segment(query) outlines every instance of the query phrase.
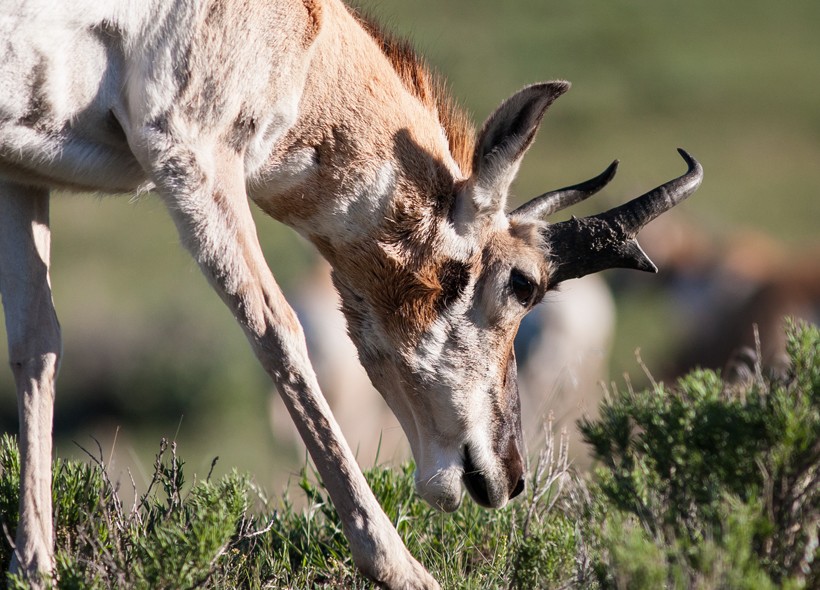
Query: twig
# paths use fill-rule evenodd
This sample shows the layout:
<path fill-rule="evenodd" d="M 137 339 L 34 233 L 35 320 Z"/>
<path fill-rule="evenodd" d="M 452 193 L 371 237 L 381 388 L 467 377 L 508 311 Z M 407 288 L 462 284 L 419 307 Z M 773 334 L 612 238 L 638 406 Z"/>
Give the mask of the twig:
<path fill-rule="evenodd" d="M 209 471 L 206 478 L 206 481 L 210 481 L 212 475 L 217 462 L 219 460 L 219 456 L 217 456 L 212 460 Z"/>
<path fill-rule="evenodd" d="M 145 493 L 141 496 L 140 503 L 141 506 L 145 507 L 154 486 L 159 480 L 162 467 L 162 459 L 167 449 L 167 440 L 163 437 L 160 442 L 160 450 L 155 458 L 154 469 L 154 473 Z"/>
<path fill-rule="evenodd" d="M 658 384 L 649 370 L 647 366 L 644 362 L 641 356 L 641 348 L 636 348 L 635 353 L 636 359 L 639 365 L 649 380 L 654 390 L 658 390 Z"/>

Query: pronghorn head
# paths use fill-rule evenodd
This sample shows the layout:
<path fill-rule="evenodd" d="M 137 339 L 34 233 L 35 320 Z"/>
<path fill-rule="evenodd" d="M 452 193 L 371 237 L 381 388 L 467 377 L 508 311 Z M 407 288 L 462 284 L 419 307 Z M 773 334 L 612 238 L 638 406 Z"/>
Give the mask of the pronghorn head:
<path fill-rule="evenodd" d="M 334 281 L 340 292 L 351 335 L 369 375 L 398 418 L 410 442 L 417 465 L 416 482 L 418 493 L 434 506 L 450 512 L 460 505 L 462 482 L 476 502 L 487 507 L 500 507 L 524 489 L 524 467 L 520 412 L 513 341 L 523 316 L 560 282 L 616 266 L 652 271 L 656 268 L 639 247 L 634 235 L 648 222 L 693 193 L 703 177 L 699 164 L 682 151 L 690 170 L 681 177 L 604 214 L 550 224 L 544 217 L 595 194 L 614 176 L 616 164 L 588 182 L 539 196 L 509 214 L 505 210 L 508 190 L 546 110 L 570 86 L 563 81 L 528 86 L 503 103 L 485 122 L 475 141 L 468 178 L 450 177 L 445 165 L 432 181 L 398 174 L 389 183 L 393 193 L 378 236 L 358 242 L 354 255 L 334 256 Z M 407 159 L 419 163 L 425 159 L 417 155 Z"/>

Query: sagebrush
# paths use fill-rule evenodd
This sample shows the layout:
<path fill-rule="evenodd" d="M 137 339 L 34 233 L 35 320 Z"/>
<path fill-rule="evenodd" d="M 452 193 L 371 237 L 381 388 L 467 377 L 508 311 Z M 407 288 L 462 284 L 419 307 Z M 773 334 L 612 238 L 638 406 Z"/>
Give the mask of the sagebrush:
<path fill-rule="evenodd" d="M 820 587 L 820 332 L 816 326 L 792 323 L 788 329 L 789 372 L 770 376 L 757 365 L 750 383 L 726 384 L 717 372 L 696 371 L 672 386 L 657 384 L 643 391 L 613 390 L 602 405 L 600 419 L 583 421 L 579 427 L 600 463 L 593 477 L 581 479 L 570 469 L 565 436 L 557 440 L 547 425 L 544 450 L 533 462 L 526 495 L 502 510 L 486 511 L 467 501 L 455 514 L 439 514 L 414 495 L 413 466 L 368 470 L 367 481 L 411 551 L 447 589 L 524 588 L 632 589 L 791 589 Z M 213 481 L 209 475 L 188 483 L 175 444 L 161 442 L 151 483 L 131 506 L 124 506 L 116 483 L 109 479 L 99 448 L 88 463 L 56 460 L 54 483 L 56 558 L 55 587 L 75 589 L 137 588 L 372 588 L 353 565 L 338 517 L 315 474 L 306 469 L 299 483 L 306 508 L 297 510 L 287 495 L 274 502 L 248 477 L 234 472 Z M 4 531 L 0 551 L 4 569 L 8 567 L 17 516 L 19 461 L 15 440 L 6 434 L 0 441 L 0 522 Z M 6 577 L 7 588 L 26 588 L 23 579 Z"/>

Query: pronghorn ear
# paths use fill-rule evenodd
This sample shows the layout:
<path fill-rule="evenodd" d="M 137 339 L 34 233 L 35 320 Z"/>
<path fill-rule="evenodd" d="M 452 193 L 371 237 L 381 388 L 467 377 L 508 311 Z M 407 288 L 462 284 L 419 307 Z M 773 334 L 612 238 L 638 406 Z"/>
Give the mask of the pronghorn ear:
<path fill-rule="evenodd" d="M 504 209 L 509 188 L 515 177 L 524 154 L 533 142 L 537 129 L 546 110 L 555 100 L 570 88 L 570 83 L 563 81 L 537 83 L 526 87 L 502 103 L 498 108 L 485 122 L 479 135 L 473 159 L 473 199 L 478 210 L 493 212 Z"/>

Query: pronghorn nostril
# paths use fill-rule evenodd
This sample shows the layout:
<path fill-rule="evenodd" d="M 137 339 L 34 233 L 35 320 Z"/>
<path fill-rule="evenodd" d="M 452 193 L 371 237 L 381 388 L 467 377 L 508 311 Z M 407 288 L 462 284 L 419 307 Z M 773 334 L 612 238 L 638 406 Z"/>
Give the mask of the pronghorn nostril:
<path fill-rule="evenodd" d="M 525 488 L 525 480 L 523 476 L 521 476 L 515 486 L 510 495 L 510 499 L 515 498 L 523 492 Z"/>
<path fill-rule="evenodd" d="M 481 506 L 489 508 L 493 507 L 490 501 L 486 478 L 483 473 L 475 465 L 470 454 L 469 447 L 465 445 L 464 450 L 464 474 L 463 479 L 465 487 L 473 499 Z"/>

